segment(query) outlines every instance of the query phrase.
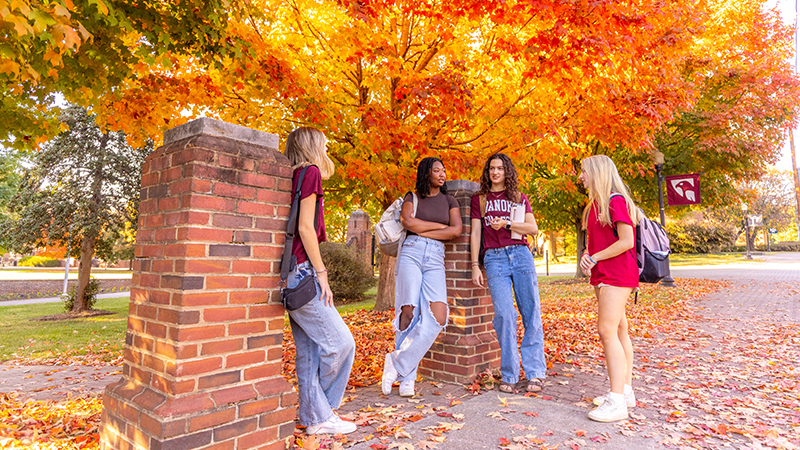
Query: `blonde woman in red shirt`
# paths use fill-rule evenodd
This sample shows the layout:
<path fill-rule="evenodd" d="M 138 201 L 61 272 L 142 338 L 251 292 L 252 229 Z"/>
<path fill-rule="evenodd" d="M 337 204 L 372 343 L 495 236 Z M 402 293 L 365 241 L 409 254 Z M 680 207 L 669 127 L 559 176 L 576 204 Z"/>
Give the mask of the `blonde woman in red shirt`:
<path fill-rule="evenodd" d="M 583 226 L 587 233 L 588 247 L 580 261 L 580 266 L 584 274 L 589 276 L 598 301 L 598 330 L 603 347 L 610 384 L 610 392 L 593 400 L 599 406 L 589 413 L 589 418 L 602 423 L 628 419 L 628 407 L 634 407 L 636 403 L 632 388 L 633 348 L 628 332 L 628 324 L 625 313 L 626 302 L 633 291 L 638 288 L 638 268 L 634 251 L 635 239 L 635 227 L 640 219 L 640 215 L 613 161 L 606 155 L 594 155 L 583 160 L 579 178 L 589 193 L 589 200 L 583 215 Z"/>

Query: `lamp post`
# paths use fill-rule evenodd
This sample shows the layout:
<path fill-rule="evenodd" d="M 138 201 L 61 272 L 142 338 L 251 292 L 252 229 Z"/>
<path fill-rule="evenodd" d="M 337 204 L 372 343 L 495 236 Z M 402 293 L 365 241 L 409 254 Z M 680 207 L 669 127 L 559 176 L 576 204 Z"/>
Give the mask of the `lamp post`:
<path fill-rule="evenodd" d="M 743 212 L 744 218 L 744 223 L 746 235 L 746 259 L 751 260 L 752 258 L 749 245 L 750 239 L 749 226 L 747 214 L 748 209 L 748 205 L 746 203 L 742 203 L 741 208 Z"/>
<path fill-rule="evenodd" d="M 662 227 L 666 227 L 663 193 L 663 184 L 664 182 L 662 174 L 662 170 L 665 162 L 663 153 L 657 150 L 654 152 L 655 167 L 657 175 L 660 219 Z M 669 287 L 677 287 L 669 271 L 669 260 L 667 257 L 667 263 L 668 273 L 666 277 L 662 278 L 660 282 L 662 286 Z"/>

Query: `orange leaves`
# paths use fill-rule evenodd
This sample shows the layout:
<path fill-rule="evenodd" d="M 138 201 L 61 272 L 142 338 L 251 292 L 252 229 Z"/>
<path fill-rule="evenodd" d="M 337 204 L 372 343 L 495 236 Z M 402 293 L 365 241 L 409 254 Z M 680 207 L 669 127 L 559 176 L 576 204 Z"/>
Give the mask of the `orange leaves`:
<path fill-rule="evenodd" d="M 384 355 L 394 350 L 394 330 L 392 322 L 394 311 L 374 312 L 361 310 L 344 316 L 345 322 L 350 329 L 356 343 L 356 354 L 351 373 L 349 384 L 358 387 L 371 385 L 379 381 L 383 370 Z M 295 379 L 295 349 L 290 327 L 286 325 L 284 329 L 284 335 L 283 346 L 284 350 L 283 365 L 283 376 L 290 380 Z"/>
<path fill-rule="evenodd" d="M 19 401 L 12 395 L 0 393 L 0 445 L 14 447 L 20 445 L 33 449 L 42 448 L 65 448 L 92 449 L 97 448 L 99 441 L 98 430 L 102 408 L 101 399 L 96 397 L 71 399 L 58 402 L 52 401 Z"/>

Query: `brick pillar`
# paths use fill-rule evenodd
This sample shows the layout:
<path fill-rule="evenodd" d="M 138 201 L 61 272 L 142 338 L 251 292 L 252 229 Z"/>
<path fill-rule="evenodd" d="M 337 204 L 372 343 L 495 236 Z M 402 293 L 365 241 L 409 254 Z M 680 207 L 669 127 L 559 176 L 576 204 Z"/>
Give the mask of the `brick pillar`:
<path fill-rule="evenodd" d="M 348 220 L 348 224 L 346 240 L 348 247 L 352 248 L 361 260 L 369 266 L 372 266 L 372 261 L 373 257 L 372 252 L 372 235 L 371 222 L 369 216 L 363 211 L 359 209 L 353 212 Z"/>
<path fill-rule="evenodd" d="M 498 368 L 500 363 L 500 349 L 491 323 L 493 316 L 493 307 L 488 289 L 477 287 L 471 282 L 470 237 L 470 204 L 472 196 L 480 188 L 477 183 L 464 180 L 447 181 L 448 192 L 459 202 L 464 228 L 461 236 L 445 244 L 445 263 L 450 313 L 450 320 L 445 332 L 440 335 L 420 364 L 418 374 L 424 377 L 441 381 L 465 384 L 472 381 L 477 374 L 489 368 Z"/>
<path fill-rule="evenodd" d="M 279 268 L 290 201 L 291 170 L 287 159 L 278 152 L 278 138 L 274 135 L 205 118 L 166 131 L 163 145 L 147 158 L 143 170 L 138 230 L 122 379 L 106 387 L 101 428 L 101 449 L 284 449 L 284 439 L 294 432 L 296 392 L 281 376 L 284 311 L 279 301 Z"/>

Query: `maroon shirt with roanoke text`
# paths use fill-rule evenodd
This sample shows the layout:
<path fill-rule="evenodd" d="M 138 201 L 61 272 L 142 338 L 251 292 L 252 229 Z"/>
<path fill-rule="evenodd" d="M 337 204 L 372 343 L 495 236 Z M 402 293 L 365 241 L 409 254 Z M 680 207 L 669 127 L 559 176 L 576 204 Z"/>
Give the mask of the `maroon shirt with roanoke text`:
<path fill-rule="evenodd" d="M 504 190 L 497 192 L 488 192 L 486 196 L 486 210 L 483 218 L 484 244 L 484 249 L 500 248 L 512 245 L 528 245 L 524 237 L 520 239 L 512 239 L 510 230 L 503 228 L 495 230 L 490 226 L 493 219 L 498 218 L 506 220 L 510 220 L 511 207 L 515 204 L 508 199 Z M 470 213 L 471 219 L 481 219 L 480 204 L 480 196 L 476 194 L 472 197 Z M 530 204 L 525 194 L 521 194 L 521 202 L 524 206 L 526 214 L 532 212 Z"/>

